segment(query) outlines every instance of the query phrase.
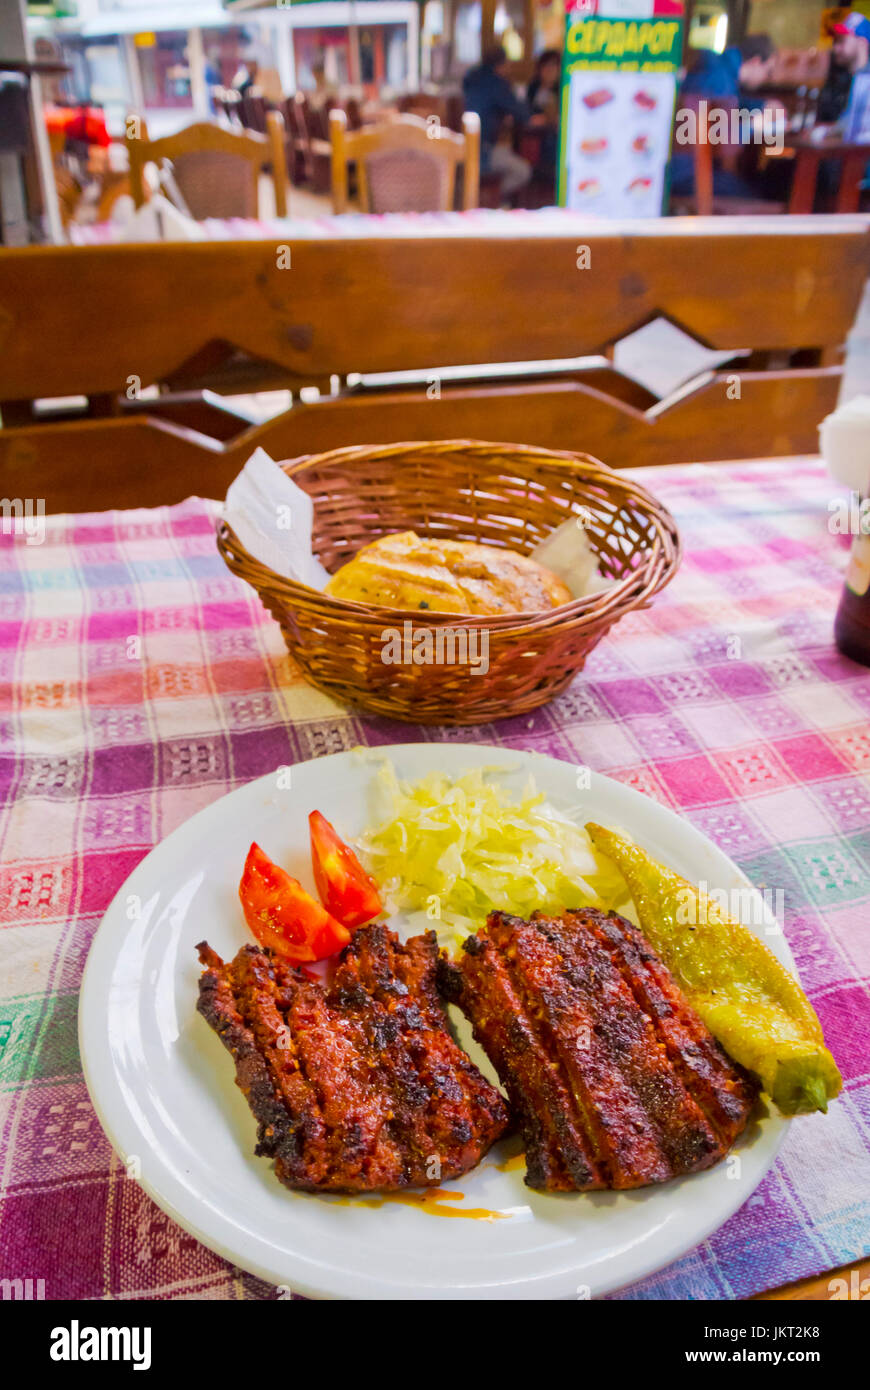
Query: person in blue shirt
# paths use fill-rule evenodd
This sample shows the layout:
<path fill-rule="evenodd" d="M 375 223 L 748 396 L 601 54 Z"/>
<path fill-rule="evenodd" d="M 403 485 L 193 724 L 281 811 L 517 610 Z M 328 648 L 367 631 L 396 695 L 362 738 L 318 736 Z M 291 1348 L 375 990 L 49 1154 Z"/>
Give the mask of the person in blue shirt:
<path fill-rule="evenodd" d="M 852 95 L 853 80 L 857 74 L 866 72 L 870 63 L 870 22 L 862 15 L 854 12 L 845 16 L 843 20 L 830 25 L 829 30 L 833 41 L 828 75 L 819 95 L 816 112 L 816 126 L 832 125 L 841 121 L 847 127 Z M 824 211 L 832 201 L 839 186 L 843 166 L 837 160 L 821 160 L 818 170 L 814 211 Z M 864 173 L 864 187 L 866 187 L 870 170 L 869 164 Z"/>
<path fill-rule="evenodd" d="M 703 50 L 683 81 L 680 94 L 684 96 L 694 95 L 705 98 L 742 99 L 749 97 L 748 105 L 761 105 L 760 99 L 751 96 L 770 79 L 775 57 L 774 45 L 767 34 L 749 35 L 740 45 L 727 48 L 721 53 Z"/>
<path fill-rule="evenodd" d="M 528 121 L 529 113 L 526 103 L 517 97 L 507 76 L 508 59 L 504 49 L 497 45 L 486 51 L 481 63 L 468 71 L 462 81 L 466 109 L 478 113 L 481 126 L 481 173 L 494 173 L 501 179 L 501 196 L 506 201 L 514 197 L 531 180 L 532 168 L 528 161 L 516 153 L 508 136 L 508 121 L 520 128 Z"/>
<path fill-rule="evenodd" d="M 870 56 L 870 22 L 860 14 L 853 13 L 846 16 L 844 20 L 830 25 L 830 32 L 833 40 L 829 72 L 818 98 L 816 119 L 819 124 L 832 124 L 840 119 L 848 107 L 853 78 L 859 72 L 866 70 Z"/>
<path fill-rule="evenodd" d="M 765 101 L 757 93 L 770 78 L 775 60 L 775 47 L 767 34 L 748 35 L 739 45 L 727 48 L 721 53 L 704 50 L 684 79 L 678 97 L 678 107 L 703 98 L 714 106 L 717 100 L 730 103 L 738 102 L 747 109 L 762 109 Z M 675 151 L 670 162 L 670 184 L 672 195 L 685 196 L 694 193 L 694 157 L 692 151 L 684 148 Z M 753 190 L 739 175 L 729 170 L 716 168 L 714 172 L 714 192 L 722 196 L 751 197 Z"/>

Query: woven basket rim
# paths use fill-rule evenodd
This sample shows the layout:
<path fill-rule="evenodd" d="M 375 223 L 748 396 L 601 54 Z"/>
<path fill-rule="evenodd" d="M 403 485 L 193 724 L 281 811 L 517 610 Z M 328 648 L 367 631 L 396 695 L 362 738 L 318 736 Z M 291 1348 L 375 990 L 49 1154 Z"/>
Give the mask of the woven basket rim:
<path fill-rule="evenodd" d="M 489 628 L 505 637 L 573 625 L 579 620 L 607 620 L 609 626 L 634 608 L 646 606 L 678 569 L 683 547 L 672 514 L 642 485 L 587 453 L 546 449 L 539 446 L 461 439 L 430 441 L 404 441 L 380 445 L 350 445 L 284 460 L 278 465 L 291 478 L 312 468 L 363 460 L 382 460 L 413 450 L 492 455 L 493 451 L 503 454 L 507 465 L 512 455 L 527 463 L 536 461 L 549 467 L 563 465 L 567 473 L 579 471 L 586 480 L 600 479 L 604 491 L 620 493 L 623 500 L 633 502 L 652 524 L 655 532 L 652 544 L 644 549 L 642 563 L 607 588 L 546 610 L 517 611 L 505 614 L 465 614 L 433 609 L 404 609 L 364 603 L 335 596 L 277 573 L 251 554 L 222 516 L 217 519 L 217 547 L 231 571 L 240 575 L 260 593 L 264 588 L 280 594 L 283 602 L 291 602 L 295 593 L 320 606 L 324 617 L 354 614 L 393 626 L 409 620 L 435 627 Z M 517 480 L 523 480 L 522 470 L 517 470 Z M 640 587 L 646 594 L 634 593 Z"/>

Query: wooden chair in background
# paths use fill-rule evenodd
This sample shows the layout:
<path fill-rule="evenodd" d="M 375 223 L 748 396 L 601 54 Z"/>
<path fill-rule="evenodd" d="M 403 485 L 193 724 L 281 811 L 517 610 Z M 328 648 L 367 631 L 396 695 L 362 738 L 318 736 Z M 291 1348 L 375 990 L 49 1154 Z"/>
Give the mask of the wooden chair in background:
<path fill-rule="evenodd" d="M 348 131 L 346 114 L 337 108 L 330 112 L 330 133 L 332 152 L 332 197 L 334 213 L 345 213 L 348 208 L 348 164 L 353 161 L 356 166 L 358 197 L 361 210 L 366 213 L 445 211 L 454 208 L 457 167 L 463 166 L 462 209 L 478 207 L 480 130 L 479 119 L 475 113 L 464 113 L 462 135 L 413 115 L 403 115 L 383 123 Z"/>
<path fill-rule="evenodd" d="M 191 216 L 196 219 L 237 217 L 256 218 L 259 214 L 260 177 L 268 171 L 274 183 L 275 212 L 279 217 L 287 214 L 286 172 L 284 122 L 279 112 L 267 112 L 265 135 L 250 131 L 235 131 L 214 123 L 197 123 L 171 136 L 152 141 L 148 137 L 144 121 L 140 123 L 140 138 L 128 136 L 126 141 L 129 158 L 131 191 L 136 207 L 143 206 L 148 197 L 144 173 L 147 164 L 170 162 L 173 179 Z"/>
<path fill-rule="evenodd" d="M 424 118 L 435 114 L 442 124 L 458 133 L 462 132 L 462 117 L 464 110 L 464 100 L 461 90 L 433 93 L 422 91 L 404 93 L 397 101 L 398 110 L 403 114 L 412 114 Z"/>
<path fill-rule="evenodd" d="M 113 142 L 110 147 L 95 144 L 85 147 L 73 157 L 68 154 L 66 134 L 63 130 L 49 129 L 49 140 L 62 224 L 65 228 L 76 219 L 84 203 L 89 199 L 96 210 L 95 220 L 100 223 L 110 219 L 115 202 L 122 196 L 130 194 L 129 172 L 118 162 L 113 162 L 110 150 L 120 148 L 120 142 Z"/>
<path fill-rule="evenodd" d="M 733 111 L 739 111 L 742 105 L 738 100 L 729 98 L 700 99 L 693 96 L 682 99 L 681 106 L 695 111 L 696 138 L 692 147 L 694 178 L 694 195 L 687 197 L 673 197 L 674 210 L 703 216 L 722 215 L 754 216 L 785 213 L 788 209 L 785 202 L 754 196 L 750 193 L 728 195 L 715 192 L 715 173 L 717 168 L 737 175 L 741 169 L 741 157 L 746 154 L 747 146 L 730 140 L 711 142 L 711 132 L 718 136 L 719 130 L 713 128 L 714 112 L 725 112 L 730 126 Z"/>
<path fill-rule="evenodd" d="M 264 97 L 258 94 L 241 95 L 238 104 L 238 113 L 243 127 L 248 130 L 263 134 L 268 134 L 267 117 L 269 108 Z"/>
<path fill-rule="evenodd" d="M 239 129 L 242 124 L 239 111 L 239 105 L 241 98 L 239 92 L 231 88 L 221 87 L 215 87 L 213 91 L 214 104 L 219 118 L 233 129 Z"/>
<path fill-rule="evenodd" d="M 70 168 L 65 158 L 66 135 L 62 128 L 49 129 L 48 137 L 62 226 L 66 227 L 74 218 L 83 195 L 83 182 Z"/>
<path fill-rule="evenodd" d="M 329 192 L 330 182 L 331 152 L 329 142 L 318 135 L 315 126 L 315 114 L 304 92 L 298 92 L 285 102 L 286 122 L 290 133 L 288 144 L 292 149 L 293 155 L 291 163 L 296 181 L 306 183 L 313 192 L 324 194 Z"/>
<path fill-rule="evenodd" d="M 344 111 L 347 118 L 347 126 L 350 131 L 355 131 L 361 128 L 364 123 L 360 102 L 354 97 L 329 99 L 320 110 L 324 128 L 318 131 L 329 139 L 329 114 L 334 109 L 340 109 Z"/>

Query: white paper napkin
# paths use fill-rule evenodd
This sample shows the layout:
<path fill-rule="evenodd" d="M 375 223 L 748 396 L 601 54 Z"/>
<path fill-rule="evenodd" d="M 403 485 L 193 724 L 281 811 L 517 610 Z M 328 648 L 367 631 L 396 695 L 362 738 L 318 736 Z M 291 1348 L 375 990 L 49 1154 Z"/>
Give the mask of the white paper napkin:
<path fill-rule="evenodd" d="M 583 516 L 576 516 L 565 521 L 530 553 L 530 558 L 551 571 L 567 586 L 574 598 L 581 598 L 611 587 L 614 581 L 601 576 L 598 571 L 597 558 L 590 545 L 583 526 Z"/>
<path fill-rule="evenodd" d="M 845 403 L 823 420 L 820 426 L 820 449 L 832 478 L 863 496 L 870 494 L 870 396 L 861 395 Z"/>
<path fill-rule="evenodd" d="M 278 574 L 322 591 L 331 576 L 312 552 L 313 505 L 310 496 L 296 485 L 262 448 L 257 448 L 228 489 L 222 516 L 250 554 Z"/>
<path fill-rule="evenodd" d="M 204 240 L 207 234 L 196 221 L 179 210 L 162 194 L 156 193 L 141 207 L 133 211 L 123 228 L 120 240 L 127 242 L 179 241 Z"/>

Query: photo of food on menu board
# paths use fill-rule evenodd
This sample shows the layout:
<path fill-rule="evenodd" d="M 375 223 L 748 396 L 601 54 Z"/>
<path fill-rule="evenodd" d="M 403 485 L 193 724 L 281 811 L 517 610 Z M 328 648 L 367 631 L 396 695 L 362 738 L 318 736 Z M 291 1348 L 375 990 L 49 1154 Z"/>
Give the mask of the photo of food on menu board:
<path fill-rule="evenodd" d="M 671 73 L 604 72 L 590 69 L 571 74 L 566 141 L 566 203 L 569 208 L 594 212 L 596 216 L 633 217 L 658 216 L 661 211 L 675 97 L 675 80 Z"/>

